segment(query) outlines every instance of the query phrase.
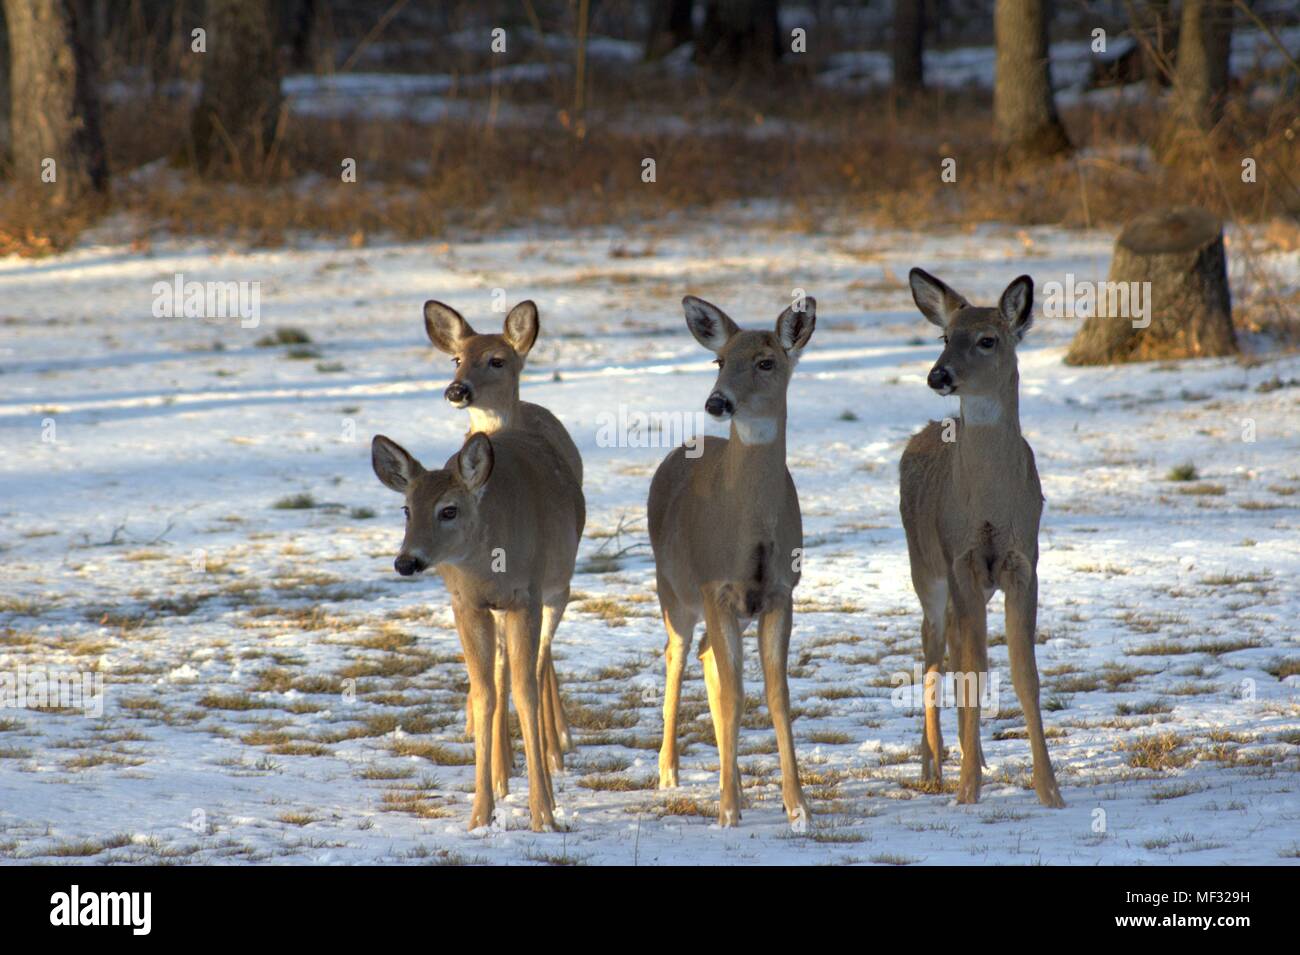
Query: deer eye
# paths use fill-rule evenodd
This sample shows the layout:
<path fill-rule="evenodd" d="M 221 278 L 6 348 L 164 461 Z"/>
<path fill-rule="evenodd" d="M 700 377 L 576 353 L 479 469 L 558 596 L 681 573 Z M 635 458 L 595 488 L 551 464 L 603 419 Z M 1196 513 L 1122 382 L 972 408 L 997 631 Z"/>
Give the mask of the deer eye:
<path fill-rule="evenodd" d="M 446 506 L 440 510 L 438 515 L 440 520 L 445 521 L 450 521 L 455 519 L 457 515 L 457 506 Z"/>
<path fill-rule="evenodd" d="M 764 358 L 757 363 L 758 368 L 764 371 L 771 371 L 775 366 L 775 361 L 771 358 Z"/>
<path fill-rule="evenodd" d="M 494 357 L 489 360 L 489 365 L 493 368 L 500 368 L 504 367 L 505 361 L 499 357 Z"/>
<path fill-rule="evenodd" d="M 996 346 L 997 342 L 996 338 L 988 336 L 981 338 L 978 342 L 978 346 L 983 349 L 991 349 Z"/>

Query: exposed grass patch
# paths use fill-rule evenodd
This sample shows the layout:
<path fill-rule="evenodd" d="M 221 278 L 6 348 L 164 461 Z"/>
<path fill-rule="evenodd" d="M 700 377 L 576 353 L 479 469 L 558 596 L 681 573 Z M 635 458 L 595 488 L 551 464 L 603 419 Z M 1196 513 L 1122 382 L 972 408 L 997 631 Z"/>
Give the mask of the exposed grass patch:
<path fill-rule="evenodd" d="M 310 509 L 318 506 L 315 498 L 310 493 L 303 492 L 279 498 L 272 506 L 274 509 L 287 510 Z"/>
<path fill-rule="evenodd" d="M 1200 653 L 1216 655 L 1256 648 L 1262 645 L 1256 639 L 1238 638 L 1189 643 L 1167 640 L 1145 645 L 1128 650 L 1128 655 L 1139 656 L 1167 656 Z"/>
<path fill-rule="evenodd" d="M 1142 768 L 1160 771 L 1167 771 L 1187 766 L 1194 758 L 1194 754 L 1182 748 L 1186 741 L 1181 735 L 1171 732 L 1143 736 L 1131 741 L 1122 740 L 1116 745 L 1119 751 L 1128 753 L 1128 766 L 1135 768 Z"/>
<path fill-rule="evenodd" d="M 302 345 L 311 343 L 312 339 L 305 331 L 295 327 L 280 327 L 274 331 L 259 338 L 255 343 L 257 347 L 273 347 L 281 345 Z"/>
<path fill-rule="evenodd" d="M 1178 493 L 1183 495 L 1194 496 L 1224 496 L 1227 492 L 1225 485 L 1205 482 L 1200 483 L 1192 484 L 1178 488 Z"/>
<path fill-rule="evenodd" d="M 619 774 L 590 774 L 577 779 L 576 785 L 582 788 L 597 791 L 618 792 L 641 791 L 655 788 L 657 784 L 657 778 L 652 776 L 635 777 Z"/>
<path fill-rule="evenodd" d="M 396 757 L 418 757 L 443 766 L 452 766 L 473 765 L 475 760 L 471 749 L 454 748 L 441 744 L 427 741 L 405 740 L 394 740 L 390 746 L 390 752 Z"/>

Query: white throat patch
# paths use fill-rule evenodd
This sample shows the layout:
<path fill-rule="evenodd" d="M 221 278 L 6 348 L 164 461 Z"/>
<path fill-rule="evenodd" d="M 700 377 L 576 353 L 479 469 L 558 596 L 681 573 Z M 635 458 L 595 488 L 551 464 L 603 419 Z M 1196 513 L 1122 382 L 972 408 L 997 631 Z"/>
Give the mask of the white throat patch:
<path fill-rule="evenodd" d="M 772 443 L 777 438 L 778 419 L 769 417 L 748 419 L 732 418 L 739 440 L 746 445 L 763 445 Z"/>
<path fill-rule="evenodd" d="M 1001 401 L 992 397 L 970 396 L 961 398 L 961 415 L 964 425 L 984 426 L 997 424 L 1001 420 L 1002 412 Z"/>
<path fill-rule="evenodd" d="M 487 434 L 493 434 L 505 428 L 506 422 L 503 416 L 498 412 L 488 409 L 477 408 L 472 406 L 468 409 L 471 425 L 471 432 L 481 432 Z"/>

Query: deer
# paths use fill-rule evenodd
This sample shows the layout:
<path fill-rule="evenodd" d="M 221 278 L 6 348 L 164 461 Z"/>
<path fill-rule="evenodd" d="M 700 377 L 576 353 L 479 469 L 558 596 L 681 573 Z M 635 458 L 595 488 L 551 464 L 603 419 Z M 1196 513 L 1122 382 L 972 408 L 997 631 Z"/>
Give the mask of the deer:
<path fill-rule="evenodd" d="M 923 780 L 941 787 L 944 750 L 936 696 L 943 679 L 944 651 L 965 676 L 965 691 L 957 694 L 961 766 L 956 798 L 960 805 L 979 801 L 984 762 L 980 741 L 980 703 L 970 676 L 988 673 L 986 604 L 997 589 L 1004 593 L 1006 635 L 1012 679 L 1025 720 L 1032 753 L 1034 787 L 1041 804 L 1055 809 L 1064 806 L 1051 764 L 1041 719 L 1035 640 L 1038 594 L 1038 538 L 1043 499 L 1033 451 L 1021 433 L 1016 349 L 1033 323 L 1033 280 L 1019 275 L 1003 292 L 996 308 L 972 306 L 963 296 L 923 270 L 914 267 L 908 276 L 913 300 L 926 319 L 942 329 L 943 351 L 927 375 L 927 385 L 941 396 L 958 395 L 960 418 L 931 422 L 909 440 L 900 461 L 900 509 L 907 542 L 912 582 L 923 612 L 924 710 L 921 750 Z"/>
<path fill-rule="evenodd" d="M 718 375 L 704 408 L 716 421 L 730 421 L 729 438 L 696 437 L 697 446 L 676 448 L 663 460 L 651 481 L 647 509 L 661 614 L 667 632 L 663 738 L 659 758 L 659 789 L 675 789 L 679 783 L 678 714 L 686 660 L 700 618 L 706 623 L 700 651 L 720 761 L 719 826 L 736 827 L 741 819 L 738 732 L 744 709 L 742 635 L 755 618 L 767 700 L 778 744 L 784 809 L 793 828 L 806 828 L 812 816 L 800 784 L 789 709 L 787 661 L 793 618 L 793 591 L 801 577 L 802 527 L 797 491 L 786 465 L 787 389 L 795 366 L 815 327 L 815 302 L 810 296 L 780 314 L 773 330 L 743 330 L 718 307 L 688 294 L 682 301 L 687 325 L 697 342 L 717 355 Z"/>
<path fill-rule="evenodd" d="M 432 299 L 423 306 L 426 333 L 434 347 L 451 356 L 457 370 L 443 397 L 456 408 L 468 410 L 470 421 L 469 434 L 479 432 L 491 435 L 514 428 L 540 436 L 557 452 L 581 485 L 583 477 L 582 457 L 565 427 L 546 407 L 519 400 L 519 380 L 527 358 L 539 335 L 539 312 L 531 299 L 519 303 L 507 313 L 501 334 L 477 334 L 458 310 Z M 562 704 L 552 658 L 553 639 L 564 612 L 562 603 L 557 609 L 544 608 L 540 661 L 543 699 L 543 741 L 551 771 L 563 771 L 563 754 L 572 751 L 571 737 Z M 466 735 L 474 734 L 472 711 L 467 709 Z M 508 660 L 499 664 L 508 670 Z"/>
<path fill-rule="evenodd" d="M 554 831 L 554 796 L 542 742 L 539 666 L 544 614 L 556 614 L 566 605 L 586 508 L 581 488 L 570 468 L 546 441 L 528 432 L 512 429 L 492 436 L 472 433 L 441 469 L 427 470 L 409 452 L 383 434 L 372 440 L 372 468 L 382 484 L 405 497 L 406 531 L 393 567 L 405 577 L 433 568 L 439 572 L 448 590 L 469 676 L 475 755 L 475 794 L 469 822 L 470 831 L 492 824 L 495 797 L 507 796 L 511 765 L 507 729 L 506 660 L 516 661 L 508 670 L 509 691 L 514 700 L 526 757 L 531 830 Z"/>

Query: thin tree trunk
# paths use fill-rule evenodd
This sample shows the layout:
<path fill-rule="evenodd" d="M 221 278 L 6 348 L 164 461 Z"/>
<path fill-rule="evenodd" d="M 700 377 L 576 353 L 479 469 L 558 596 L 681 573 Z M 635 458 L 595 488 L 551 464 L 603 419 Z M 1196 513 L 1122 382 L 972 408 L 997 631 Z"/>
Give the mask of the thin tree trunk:
<path fill-rule="evenodd" d="M 191 123 L 197 167 L 204 172 L 214 172 L 219 166 L 246 174 L 257 172 L 273 140 L 281 104 L 280 75 L 273 25 L 263 0 L 209 0 L 202 25 L 207 31 L 207 51 L 203 54 L 202 93 Z"/>
<path fill-rule="evenodd" d="M 1007 157 L 1013 161 L 1048 157 L 1070 151 L 1071 145 L 1057 113 L 1052 89 L 1049 53 L 1047 0 L 996 0 L 995 19 L 996 68 L 994 98 L 995 121 L 1000 144 Z"/>
<path fill-rule="evenodd" d="M 895 88 L 901 91 L 915 91 L 924 87 L 923 56 L 923 42 L 926 23 L 925 0 L 895 0 L 893 27 L 893 79 Z"/>
<path fill-rule="evenodd" d="M 87 48 L 78 35 L 78 21 L 72 0 L 3 0 L 9 35 L 11 75 L 11 138 L 16 180 L 49 202 L 53 209 L 65 208 L 92 194 L 101 194 L 107 191 L 108 174 L 98 101 L 93 81 L 93 65 Z"/>
<path fill-rule="evenodd" d="M 658 59 L 680 46 L 693 40 L 694 36 L 693 23 L 693 0 L 652 0 L 651 20 L 645 48 L 645 58 L 649 60 Z"/>
<path fill-rule="evenodd" d="M 1229 0 L 1184 0 L 1180 28 L 1172 96 L 1172 106 L 1162 132 L 1159 151 L 1167 161 L 1183 157 L 1195 149 L 1194 139 L 1215 127 L 1223 117 L 1223 108 L 1228 88 L 1232 25 L 1234 8 Z"/>
<path fill-rule="evenodd" d="M 727 70 L 770 72 L 779 60 L 782 50 L 779 32 L 779 0 L 708 0 L 703 25 L 697 41 L 696 59 L 699 63 Z"/>

